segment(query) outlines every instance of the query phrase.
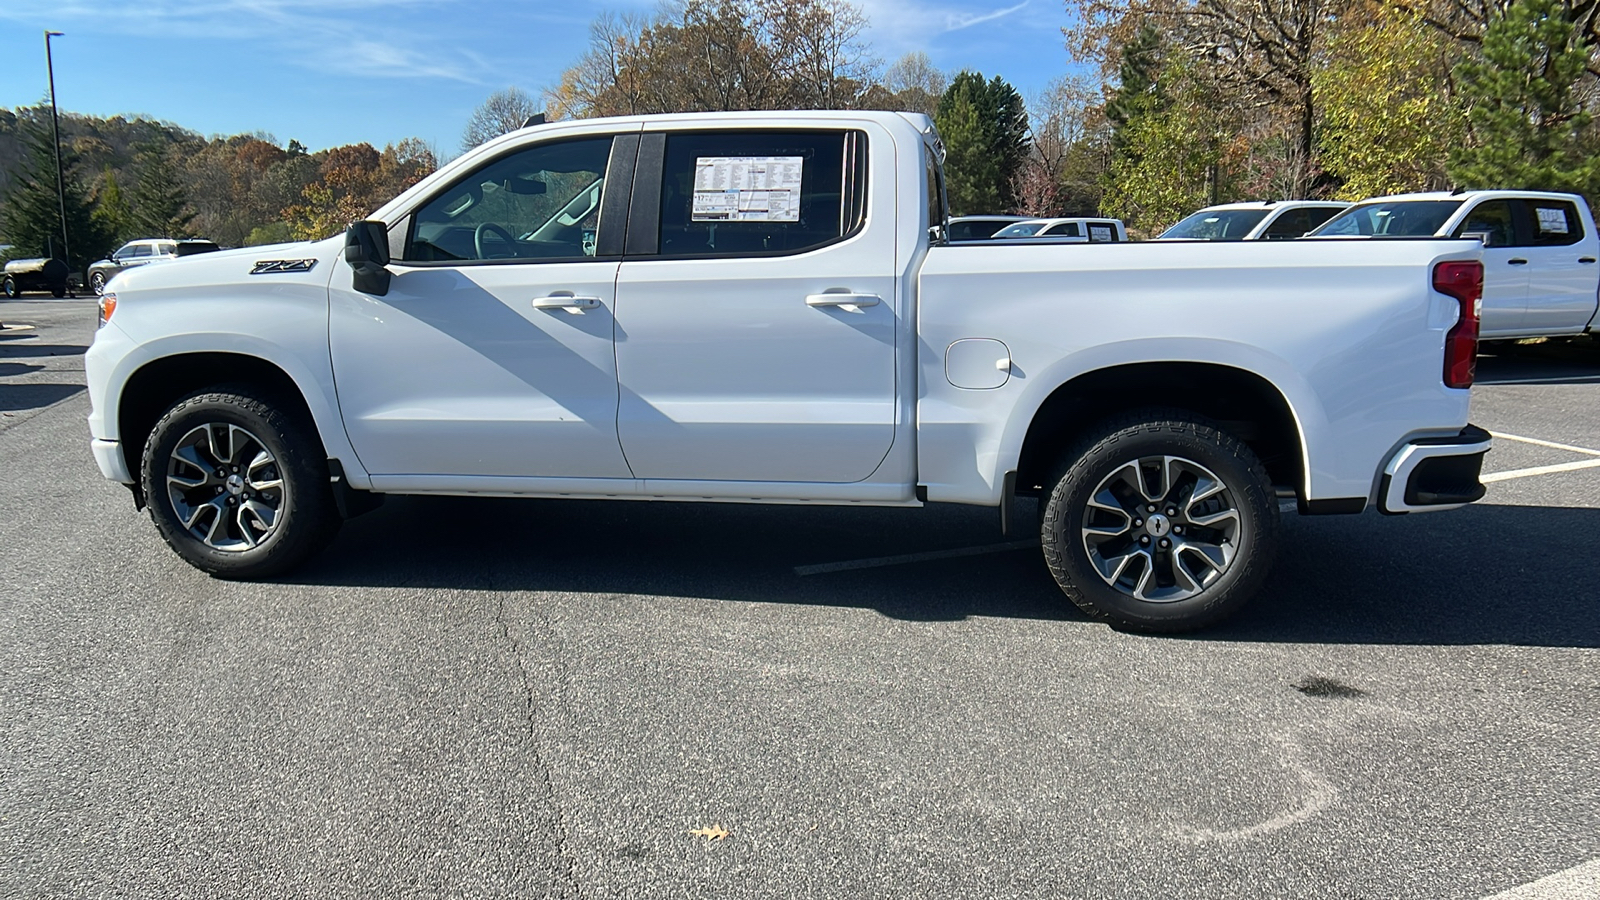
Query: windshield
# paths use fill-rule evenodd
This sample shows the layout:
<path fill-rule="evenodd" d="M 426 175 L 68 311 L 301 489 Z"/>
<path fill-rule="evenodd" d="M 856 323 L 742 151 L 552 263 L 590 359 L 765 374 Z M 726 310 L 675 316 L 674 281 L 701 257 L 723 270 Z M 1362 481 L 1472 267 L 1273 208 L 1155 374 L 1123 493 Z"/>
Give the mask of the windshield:
<path fill-rule="evenodd" d="M 1176 238 L 1214 240 L 1243 240 L 1248 233 L 1266 217 L 1269 210 L 1239 209 L 1235 210 L 1202 210 L 1187 217 L 1161 234 L 1160 238 Z"/>
<path fill-rule="evenodd" d="M 1011 225 L 995 233 L 994 238 L 1007 238 L 1035 236 L 1046 227 L 1047 223 L 1039 222 L 1024 222 Z"/>
<path fill-rule="evenodd" d="M 1367 203 L 1352 207 L 1312 232 L 1310 236 L 1372 236 L 1411 237 L 1435 235 L 1460 206 L 1463 200 L 1413 200 Z"/>

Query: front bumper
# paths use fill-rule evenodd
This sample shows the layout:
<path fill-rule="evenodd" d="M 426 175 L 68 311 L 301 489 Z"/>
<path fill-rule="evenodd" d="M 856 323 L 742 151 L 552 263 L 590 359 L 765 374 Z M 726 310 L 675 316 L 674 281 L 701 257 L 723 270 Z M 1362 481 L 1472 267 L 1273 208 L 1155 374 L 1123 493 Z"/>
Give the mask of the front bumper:
<path fill-rule="evenodd" d="M 93 438 L 91 445 L 96 462 L 103 476 L 109 480 L 125 484 L 131 484 L 135 481 L 129 470 L 119 442 Z"/>
<path fill-rule="evenodd" d="M 1379 509 L 1386 514 L 1439 511 L 1455 509 L 1483 498 L 1486 489 L 1479 481 L 1483 456 L 1490 448 L 1493 437 L 1484 429 L 1468 424 L 1458 435 L 1417 440 L 1406 444 L 1397 451 L 1385 468 L 1379 491 Z"/>

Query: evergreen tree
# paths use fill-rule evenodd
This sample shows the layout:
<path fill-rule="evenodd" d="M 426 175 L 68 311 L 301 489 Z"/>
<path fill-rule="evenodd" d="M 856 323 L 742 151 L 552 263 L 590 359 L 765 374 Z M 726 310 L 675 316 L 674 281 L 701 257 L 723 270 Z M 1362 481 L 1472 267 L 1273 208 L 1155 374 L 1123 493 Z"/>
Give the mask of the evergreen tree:
<path fill-rule="evenodd" d="M 1127 125 L 1141 114 L 1158 111 L 1166 105 L 1159 77 L 1162 66 L 1162 39 L 1156 28 L 1146 22 L 1140 29 L 1131 42 L 1123 48 L 1118 73 L 1119 85 L 1104 107 L 1105 116 L 1112 127 L 1112 147 L 1115 154 L 1124 154 L 1128 149 Z"/>
<path fill-rule="evenodd" d="M 132 235 L 133 225 L 130 208 L 113 171 L 110 166 L 106 166 L 104 172 L 104 186 L 98 191 L 97 204 L 92 214 L 114 244 L 128 240 Z"/>
<path fill-rule="evenodd" d="M 65 259 L 71 271 L 80 271 L 84 262 L 100 258 L 110 250 L 112 238 L 100 222 L 94 218 L 92 205 L 84 185 L 76 176 L 75 160 L 67 147 L 62 147 L 62 164 L 67 232 L 71 254 L 69 260 L 62 245 L 62 205 L 57 186 L 57 171 L 54 146 L 50 132 L 37 116 L 24 130 L 26 153 L 12 179 L 11 187 L 0 215 L 0 233 L 16 247 L 12 256 L 51 256 Z"/>
<path fill-rule="evenodd" d="M 1003 179 L 1000 161 L 990 148 L 990 135 L 971 97 L 965 94 L 948 95 L 939 103 L 938 128 L 946 150 L 945 166 L 947 195 L 952 214 L 957 215 L 992 213 L 1006 208 L 1000 189 Z"/>
<path fill-rule="evenodd" d="M 1597 187 L 1600 166 L 1581 143 L 1590 118 L 1575 90 L 1592 49 L 1575 26 L 1571 11 L 1562 0 L 1514 0 L 1484 30 L 1481 58 L 1462 60 L 1453 70 L 1468 110 L 1471 143 L 1451 152 L 1447 172 L 1460 187 L 1538 189 L 1586 193 Z"/>
<path fill-rule="evenodd" d="M 1021 94 L 998 76 L 986 82 L 980 73 L 964 71 L 956 76 L 940 101 L 936 123 L 947 150 L 946 170 L 951 184 L 952 209 L 960 214 L 1001 212 L 1016 206 L 1013 185 L 1029 154 L 1028 118 Z M 957 190 L 958 181 L 966 186 Z"/>
<path fill-rule="evenodd" d="M 178 238 L 190 236 L 189 225 L 195 215 L 186 211 L 187 195 L 179 179 L 173 155 L 160 147 L 150 147 L 139 155 L 139 178 L 132 195 L 132 220 L 143 237 L 160 238 Z"/>

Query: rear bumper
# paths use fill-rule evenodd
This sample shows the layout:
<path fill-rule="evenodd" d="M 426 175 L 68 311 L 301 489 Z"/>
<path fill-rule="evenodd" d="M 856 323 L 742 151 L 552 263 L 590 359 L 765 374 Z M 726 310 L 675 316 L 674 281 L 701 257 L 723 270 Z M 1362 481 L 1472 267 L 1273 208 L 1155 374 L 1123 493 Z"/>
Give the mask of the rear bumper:
<path fill-rule="evenodd" d="M 1417 440 L 1400 447 L 1385 468 L 1379 491 L 1378 506 L 1386 514 L 1439 511 L 1458 508 L 1482 498 L 1486 490 L 1479 480 L 1483 455 L 1490 449 L 1493 437 L 1486 431 L 1469 423 L 1458 435 Z"/>

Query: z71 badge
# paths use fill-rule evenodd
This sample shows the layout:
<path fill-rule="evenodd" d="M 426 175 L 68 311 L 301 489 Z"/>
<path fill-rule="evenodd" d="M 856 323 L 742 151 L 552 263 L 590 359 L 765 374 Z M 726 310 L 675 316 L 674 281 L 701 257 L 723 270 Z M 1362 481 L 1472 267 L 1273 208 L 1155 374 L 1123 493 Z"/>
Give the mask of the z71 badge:
<path fill-rule="evenodd" d="M 310 271 L 317 263 L 317 259 L 291 259 L 287 260 L 273 260 L 257 261 L 251 271 L 251 275 L 280 273 L 303 272 Z"/>

